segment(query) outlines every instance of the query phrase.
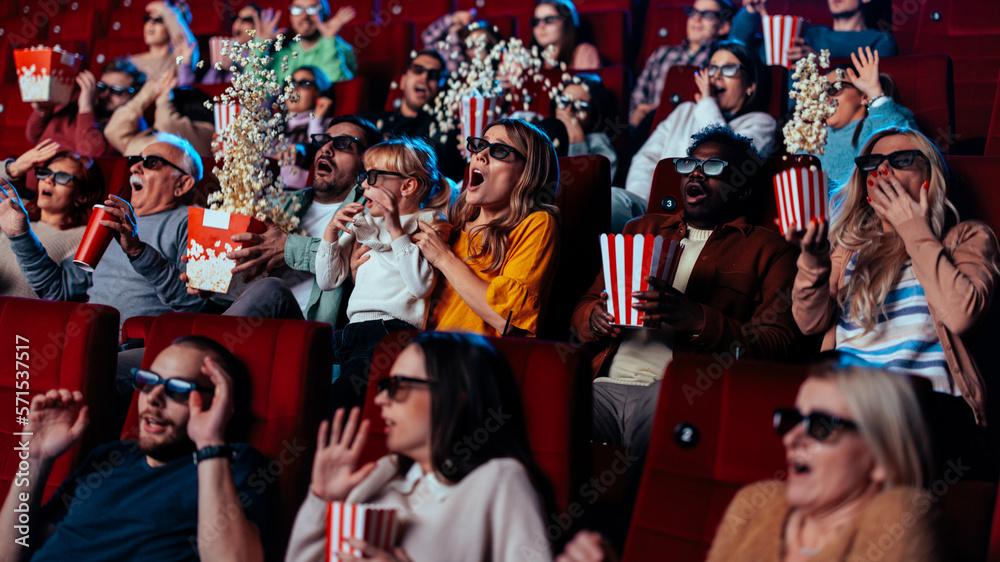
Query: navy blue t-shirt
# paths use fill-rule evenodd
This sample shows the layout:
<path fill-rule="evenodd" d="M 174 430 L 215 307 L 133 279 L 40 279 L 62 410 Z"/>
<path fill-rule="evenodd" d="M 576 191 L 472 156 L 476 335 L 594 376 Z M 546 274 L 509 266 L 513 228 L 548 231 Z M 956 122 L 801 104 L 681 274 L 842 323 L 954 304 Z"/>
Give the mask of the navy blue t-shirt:
<path fill-rule="evenodd" d="M 198 487 L 197 468 L 189 454 L 156 468 L 150 467 L 136 441 L 129 440 L 102 445 L 93 451 L 82 465 L 65 480 L 42 510 L 41 516 L 45 521 L 56 525 L 55 532 L 35 554 L 32 560 L 155 560 L 160 561 L 197 560 Z M 232 468 L 238 496 L 247 518 L 258 526 L 264 538 L 268 504 L 268 487 L 258 482 L 257 486 L 248 485 L 249 477 L 267 464 L 266 458 L 250 445 L 236 444 L 237 455 Z"/>

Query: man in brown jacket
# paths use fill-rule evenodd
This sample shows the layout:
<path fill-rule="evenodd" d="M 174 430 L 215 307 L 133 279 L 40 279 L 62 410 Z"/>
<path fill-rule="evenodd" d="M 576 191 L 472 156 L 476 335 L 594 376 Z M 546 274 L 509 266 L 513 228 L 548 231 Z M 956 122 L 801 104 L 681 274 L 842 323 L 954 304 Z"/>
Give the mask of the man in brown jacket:
<path fill-rule="evenodd" d="M 672 286 L 650 277 L 654 290 L 636 293 L 635 308 L 646 313 L 647 327 L 625 329 L 611 325 L 612 317 L 607 313 L 603 274 L 598 276 L 588 293 L 577 304 L 571 323 L 583 342 L 603 341 L 607 346 L 595 359 L 593 441 L 644 449 L 660 386 L 652 384 L 661 378 L 674 353 L 710 353 L 724 366 L 742 357 L 770 360 L 786 360 L 799 333 L 791 313 L 791 289 L 796 273 L 797 249 L 772 230 L 749 224 L 744 214 L 753 176 L 762 166 L 751 140 L 721 126 L 710 126 L 693 136 L 688 158 L 675 159 L 675 167 L 682 174 L 681 197 L 683 213 L 647 215 L 628 222 L 623 233 L 662 235 L 665 244 L 676 239 L 684 248 Z"/>

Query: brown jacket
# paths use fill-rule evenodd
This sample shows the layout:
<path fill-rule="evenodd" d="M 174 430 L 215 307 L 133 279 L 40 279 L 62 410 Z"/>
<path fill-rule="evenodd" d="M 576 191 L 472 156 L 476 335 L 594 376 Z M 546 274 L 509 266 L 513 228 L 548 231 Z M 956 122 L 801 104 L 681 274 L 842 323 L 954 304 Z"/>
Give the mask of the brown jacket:
<path fill-rule="evenodd" d="M 913 263 L 915 273 L 924 291 L 956 388 L 971 406 L 980 425 L 985 425 L 985 385 L 972 356 L 963 339 L 969 335 L 989 308 L 996 281 L 995 270 L 998 254 L 997 239 L 989 227 L 978 221 L 962 222 L 948 231 L 942 242 L 936 238 L 925 219 L 915 218 L 900 225 L 897 230 Z M 798 260 L 799 272 L 795 279 L 792 311 L 799 327 L 805 335 L 825 332 L 822 348 L 827 351 L 836 347 L 836 330 L 840 312 L 837 295 L 844 282 L 846 267 L 854 251 L 836 246 L 828 259 L 802 253 Z"/>
<path fill-rule="evenodd" d="M 790 311 L 791 287 L 796 274 L 795 261 L 799 251 L 773 231 L 751 225 L 742 217 L 716 228 L 705 245 L 692 271 L 685 293 L 687 297 L 701 305 L 707 322 L 701 333 L 691 337 L 675 339 L 675 352 L 701 353 L 728 352 L 733 356 L 786 361 L 792 350 L 792 345 L 800 335 Z M 685 238 L 686 226 L 681 215 L 649 214 L 629 222 L 624 229 L 624 234 L 651 234 L 663 236 L 666 242 Z M 588 292 L 578 301 L 570 324 L 583 342 L 593 342 L 599 339 L 590 329 L 590 315 L 604 288 L 603 274 L 599 274 Z M 604 361 L 616 351 L 619 341 L 608 339 L 608 345 L 594 360 L 594 373 L 599 373 Z"/>
<path fill-rule="evenodd" d="M 810 558 L 810 562 L 842 562 L 858 560 L 904 561 L 909 562 L 934 561 L 942 559 L 934 530 L 934 513 L 931 509 L 935 500 L 926 492 L 911 487 L 895 487 L 884 491 L 875 496 L 868 505 L 837 537 L 815 556 Z M 777 481 L 763 481 L 748 485 L 740 490 L 729 505 L 716 533 L 707 560 L 713 562 L 740 560 L 757 562 L 782 560 L 784 527 L 791 509 L 785 501 L 785 483 Z"/>

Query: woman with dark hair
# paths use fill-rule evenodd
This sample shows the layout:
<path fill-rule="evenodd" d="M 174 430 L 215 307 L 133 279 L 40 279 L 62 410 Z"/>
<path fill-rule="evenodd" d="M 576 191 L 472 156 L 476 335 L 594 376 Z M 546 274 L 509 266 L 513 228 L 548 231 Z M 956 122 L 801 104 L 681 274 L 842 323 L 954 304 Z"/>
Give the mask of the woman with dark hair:
<path fill-rule="evenodd" d="M 396 508 L 402 525 L 399 544 L 388 553 L 359 541 L 349 541 L 369 557 L 385 560 L 488 561 L 551 560 L 550 544 L 545 535 L 544 513 L 552 513 L 554 502 L 551 485 L 534 461 L 527 440 L 523 410 L 517 386 L 503 357 L 481 336 L 431 332 L 418 336 L 397 358 L 388 377 L 379 382 L 375 401 L 386 424 L 385 445 L 390 454 L 374 462 L 358 466 L 368 433 L 368 420 L 358 423 L 361 411 L 353 409 L 344 425 L 345 411 L 338 410 L 331 425 L 324 420 L 320 427 L 309 495 L 297 515 L 285 560 L 296 562 L 322 560 L 325 554 L 326 502 L 373 503 Z M 483 430 L 489 433 L 486 439 L 476 438 Z M 444 542 L 443 536 L 458 538 Z"/>
<path fill-rule="evenodd" d="M 580 17 L 571 0 L 540 0 L 536 6 L 531 21 L 533 32 L 532 46 L 538 46 L 545 68 L 559 67 L 563 63 L 569 70 L 597 69 L 601 66 L 600 56 L 596 47 L 592 44 L 580 41 Z"/>
<path fill-rule="evenodd" d="M 599 127 L 602 123 L 608 95 L 600 76 L 593 74 L 579 74 L 574 76 L 572 82 L 561 87 L 557 95 L 551 99 L 549 115 L 558 119 L 566 127 L 569 145 L 567 156 L 574 156 L 592 154 L 602 155 L 608 158 L 611 164 L 611 174 L 613 178 L 617 169 L 617 153 L 607 133 Z"/>
<path fill-rule="evenodd" d="M 436 50 L 446 62 L 446 67 L 449 72 L 455 72 L 463 62 L 470 62 L 478 56 L 486 56 L 503 38 L 494 26 L 483 20 L 475 21 L 476 10 L 459 11 L 445 15 L 428 26 L 421 36 L 425 50 Z"/>
<path fill-rule="evenodd" d="M 36 196 L 24 204 L 33 231 L 51 258 L 58 263 L 75 254 L 94 204 L 100 203 L 104 190 L 103 177 L 91 158 L 81 156 L 74 152 L 61 150 L 59 145 L 48 139 L 15 160 L 9 160 L 0 176 L 17 182 L 33 167 L 38 183 Z M 19 267 L 7 237 L 0 235 L 0 295 L 36 298 Z M 0 181 L 6 192 L 12 187 Z"/>
<path fill-rule="evenodd" d="M 769 154 L 776 136 L 777 124 L 773 117 L 761 110 L 768 98 L 770 81 L 767 69 L 743 43 L 738 41 L 722 41 L 715 44 L 707 67 L 696 73 L 695 78 L 697 89 L 694 102 L 683 102 L 660 123 L 632 161 L 626 181 L 627 195 L 619 190 L 615 193 L 613 207 L 630 206 L 641 213 L 645 211 L 651 188 L 653 171 L 661 159 L 685 156 L 692 135 L 711 124 L 719 124 L 727 126 L 737 133 L 753 140 L 755 147 L 763 157 Z"/>
<path fill-rule="evenodd" d="M 898 92 L 890 76 L 879 72 L 879 53 L 870 49 L 863 51 L 859 48 L 857 55 L 851 54 L 853 64 L 838 65 L 826 75 L 830 85 L 827 94 L 836 100 L 836 112 L 826 119 L 827 142 L 824 154 L 818 156 L 830 180 L 828 185 L 833 203 L 838 204 L 843 195 L 839 190 L 846 185 L 854 170 L 853 161 L 870 136 L 878 131 L 893 127 L 918 128 L 912 112 L 898 103 Z"/>
<path fill-rule="evenodd" d="M 427 326 L 444 331 L 462 331 L 494 336 L 511 333 L 529 336 L 537 334 L 557 262 L 559 234 L 554 203 L 559 171 L 555 150 L 549 138 L 537 127 L 519 119 L 502 119 L 489 124 L 481 138 L 469 137 L 466 147 L 472 154 L 468 184 L 451 210 L 452 242 L 450 246 L 443 242 L 429 225 L 420 222 L 421 232 L 413 237 L 425 258 L 443 274 L 443 283 L 439 281 L 440 297 Z"/>

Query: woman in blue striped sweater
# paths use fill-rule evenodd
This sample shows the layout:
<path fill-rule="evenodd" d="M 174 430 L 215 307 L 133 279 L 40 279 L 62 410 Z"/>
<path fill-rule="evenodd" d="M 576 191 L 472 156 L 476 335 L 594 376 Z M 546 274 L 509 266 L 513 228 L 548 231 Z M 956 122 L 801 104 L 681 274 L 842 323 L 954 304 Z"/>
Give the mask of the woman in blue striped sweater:
<path fill-rule="evenodd" d="M 989 307 L 998 275 L 998 244 L 994 234 L 987 225 L 976 221 L 957 222 L 957 213 L 946 197 L 947 170 L 941 155 L 926 137 L 912 129 L 892 128 L 873 134 L 856 160 L 856 167 L 846 187 L 843 208 L 830 227 L 828 240 L 826 224 L 811 224 L 804 234 L 788 236 L 802 247 L 793 293 L 793 315 L 804 334 L 825 333 L 823 348 L 839 350 L 889 370 L 926 376 L 938 391 L 965 398 L 980 425 L 984 424 L 984 382 L 964 341 Z"/>

